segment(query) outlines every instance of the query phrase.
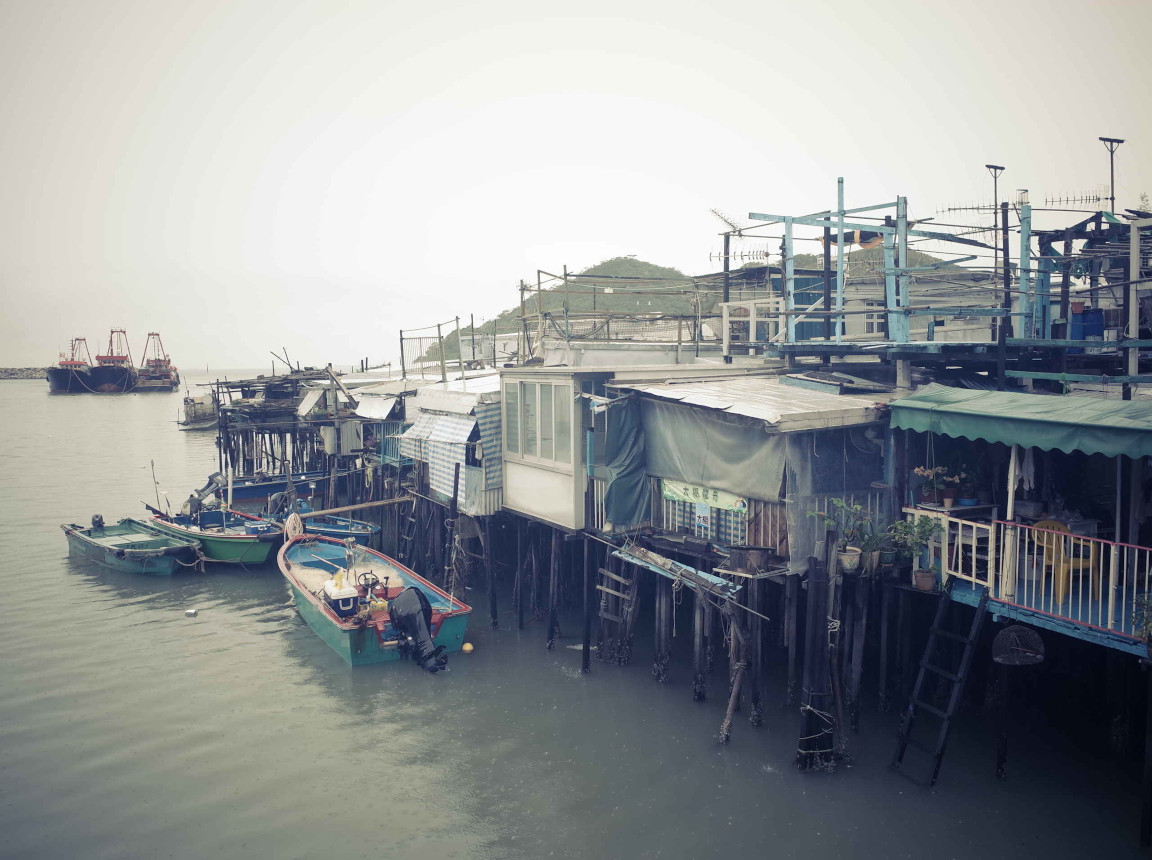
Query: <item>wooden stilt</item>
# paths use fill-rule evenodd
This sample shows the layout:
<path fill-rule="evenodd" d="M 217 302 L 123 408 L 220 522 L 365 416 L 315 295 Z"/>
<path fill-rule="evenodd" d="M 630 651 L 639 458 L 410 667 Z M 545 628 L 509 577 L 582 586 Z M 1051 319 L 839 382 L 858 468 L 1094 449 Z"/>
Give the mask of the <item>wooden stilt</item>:
<path fill-rule="evenodd" d="M 555 646 L 555 641 L 560 635 L 557 604 L 558 598 L 561 555 L 561 543 L 560 534 L 557 529 L 550 529 L 551 535 L 551 547 L 549 567 L 549 585 L 547 619 L 547 650 L 553 650 Z"/>
<path fill-rule="evenodd" d="M 785 599 L 784 630 L 785 646 L 787 650 L 787 677 L 786 704 L 791 707 L 796 704 L 798 677 L 798 649 L 799 645 L 798 628 L 798 611 L 800 584 L 800 576 L 796 574 L 788 574 L 785 579 L 784 585 Z"/>
<path fill-rule="evenodd" d="M 694 592 L 693 621 L 693 687 L 692 692 L 694 701 L 704 701 L 706 697 L 705 671 L 706 671 L 705 601 L 698 592 Z"/>
<path fill-rule="evenodd" d="M 889 684 L 888 672 L 890 612 L 891 594 L 892 590 L 890 584 L 882 581 L 880 594 L 881 606 L 881 618 L 880 641 L 878 699 L 880 713 L 888 713 L 890 709 Z"/>
<path fill-rule="evenodd" d="M 671 583 L 658 575 L 655 590 L 655 648 L 652 671 L 653 677 L 660 683 L 667 682 L 668 674 L 670 632 L 671 621 L 670 614 L 672 596 Z"/>
<path fill-rule="evenodd" d="M 832 695 L 830 690 L 826 616 L 828 605 L 829 580 L 826 566 L 816 558 L 810 557 L 808 561 L 808 589 L 806 613 L 803 676 L 800 700 L 801 722 L 796 764 L 800 770 L 805 771 L 830 767 L 832 763 L 833 739 Z"/>
<path fill-rule="evenodd" d="M 517 620 L 517 630 L 524 630 L 524 571 L 527 561 L 525 550 L 526 545 L 525 536 L 525 522 L 518 516 L 516 520 L 517 542 L 517 555 L 514 588 L 514 597 Z"/>
<path fill-rule="evenodd" d="M 898 601 L 897 640 L 897 701 L 903 702 L 907 700 L 910 689 L 910 651 L 911 647 L 910 602 L 910 596 L 907 589 L 897 589 Z"/>
<path fill-rule="evenodd" d="M 730 642 L 731 687 L 726 714 L 721 726 L 719 736 L 720 742 L 725 744 L 729 742 L 734 713 L 738 710 L 742 686 L 748 665 L 744 657 L 747 645 L 737 618 L 729 616 L 731 633 Z"/>
<path fill-rule="evenodd" d="M 848 716 L 851 728 L 854 733 L 859 732 L 860 702 L 860 689 L 862 676 L 864 652 L 867 635 L 867 627 L 871 593 L 872 579 L 859 578 L 856 583 L 855 600 L 855 621 L 851 644 L 851 660 L 848 672 Z"/>
<path fill-rule="evenodd" d="M 586 535 L 583 539 L 583 607 L 584 611 L 582 649 L 582 672 L 587 674 L 590 670 L 592 617 L 596 601 L 593 590 L 592 563 L 593 565 L 591 542 Z"/>
<path fill-rule="evenodd" d="M 763 721 L 762 698 L 762 619 L 756 615 L 752 615 L 748 624 L 749 639 L 746 654 L 750 704 L 749 720 L 752 726 L 761 726 Z M 747 600 L 749 608 L 758 614 L 763 614 L 762 603 L 763 581 L 753 580 L 749 583 Z"/>
<path fill-rule="evenodd" d="M 487 578 L 491 627 L 495 630 L 499 628 L 494 555 L 491 544 L 491 516 L 483 518 L 483 555 Z"/>
<path fill-rule="evenodd" d="M 1145 671 L 1146 687 L 1145 734 L 1144 749 L 1144 759 L 1141 789 L 1141 816 L 1140 839 L 1141 845 L 1146 848 L 1152 845 L 1152 669 L 1145 660 L 1142 664 Z"/>

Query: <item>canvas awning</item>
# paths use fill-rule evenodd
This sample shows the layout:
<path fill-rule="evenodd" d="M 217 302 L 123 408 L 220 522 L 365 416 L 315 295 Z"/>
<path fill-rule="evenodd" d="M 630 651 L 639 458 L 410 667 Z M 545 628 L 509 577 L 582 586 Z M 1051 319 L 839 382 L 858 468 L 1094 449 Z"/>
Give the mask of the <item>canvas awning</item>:
<path fill-rule="evenodd" d="M 1062 396 L 960 389 L 941 385 L 931 385 L 909 396 L 891 403 L 891 420 L 893 428 L 936 433 L 948 436 L 1068 452 L 1097 453 L 1112 457 L 1122 454 L 1134 457 L 1152 456 L 1152 401 L 1123 401 L 1071 395 Z"/>
<path fill-rule="evenodd" d="M 397 399 L 396 397 L 386 397 L 367 395 L 360 397 L 355 410 L 356 416 L 383 421 L 387 420 Z"/>

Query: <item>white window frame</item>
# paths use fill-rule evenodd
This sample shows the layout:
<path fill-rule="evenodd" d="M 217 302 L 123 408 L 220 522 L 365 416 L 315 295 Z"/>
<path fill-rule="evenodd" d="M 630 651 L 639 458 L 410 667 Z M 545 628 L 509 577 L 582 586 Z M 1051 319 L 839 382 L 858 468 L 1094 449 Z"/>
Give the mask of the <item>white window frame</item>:
<path fill-rule="evenodd" d="M 504 384 L 504 391 L 515 385 L 517 407 L 518 451 L 509 450 L 507 434 L 503 440 L 503 456 L 507 460 L 539 465 L 557 470 L 572 473 L 576 459 L 576 411 L 572 396 L 573 387 L 570 381 L 532 380 L 507 380 Z M 558 403 L 566 403 L 568 408 L 568 435 L 567 444 L 563 451 L 567 456 L 567 460 L 557 458 L 555 422 Z M 536 387 L 534 402 L 537 414 L 534 419 L 535 454 L 527 453 L 530 441 L 527 437 L 528 422 L 525 415 L 526 402 L 525 389 L 529 386 Z M 541 404 L 545 398 L 541 396 L 541 386 L 550 386 L 552 411 L 548 416 L 541 415 Z M 541 456 L 542 444 L 550 428 L 553 449 L 551 457 Z M 502 402 L 505 413 L 505 427 L 510 426 L 507 420 L 508 398 L 504 395 Z"/>

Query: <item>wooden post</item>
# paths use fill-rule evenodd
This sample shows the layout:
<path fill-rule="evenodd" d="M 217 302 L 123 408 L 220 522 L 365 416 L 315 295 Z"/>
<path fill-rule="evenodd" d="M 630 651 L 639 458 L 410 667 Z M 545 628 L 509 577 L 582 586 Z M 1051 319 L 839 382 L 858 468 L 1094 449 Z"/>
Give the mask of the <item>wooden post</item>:
<path fill-rule="evenodd" d="M 525 524 L 522 518 L 516 517 L 517 543 L 517 554 L 514 588 L 514 599 L 518 630 L 523 630 L 524 622 L 523 572 L 526 565 L 525 544 Z"/>
<path fill-rule="evenodd" d="M 491 627 L 495 630 L 499 628 L 494 556 L 491 544 L 491 516 L 484 517 L 483 537 L 484 547 L 483 545 L 484 563 L 486 567 Z"/>
<path fill-rule="evenodd" d="M 560 554 L 560 534 L 557 529 L 551 528 L 551 546 L 549 572 L 549 589 L 547 619 L 548 617 L 547 650 L 553 650 L 555 646 L 555 639 L 560 636 L 557 607 L 559 578 Z"/>
<path fill-rule="evenodd" d="M 694 701 L 704 701 L 706 697 L 706 687 L 705 674 L 706 666 L 705 643 L 705 600 L 698 591 L 694 591 L 693 636 L 693 687 L 692 692 Z"/>
<path fill-rule="evenodd" d="M 889 641 L 891 585 L 882 581 L 880 598 L 881 602 L 881 619 L 880 642 L 878 700 L 880 713 L 887 713 L 890 707 L 888 669 Z"/>
<path fill-rule="evenodd" d="M 750 704 L 749 720 L 752 726 L 762 726 L 763 714 L 761 701 L 762 691 L 762 639 L 761 618 L 756 615 L 752 615 L 749 622 L 749 639 L 746 652 L 747 671 L 750 687 Z M 748 582 L 747 597 L 748 606 L 756 613 L 762 614 L 762 581 L 755 579 Z"/>
<path fill-rule="evenodd" d="M 789 573 L 785 578 L 784 588 L 785 592 L 785 643 L 787 650 L 787 677 L 786 704 L 791 707 L 796 703 L 798 676 L 798 611 L 800 584 L 800 575 Z"/>
<path fill-rule="evenodd" d="M 655 646 L 652 673 L 655 680 L 662 683 L 668 680 L 669 649 L 671 617 L 670 611 L 672 596 L 671 583 L 658 574 L 655 586 Z"/>
<path fill-rule="evenodd" d="M 739 619 L 730 615 L 731 642 L 730 646 L 731 662 L 731 688 L 725 717 L 720 729 L 719 738 L 722 743 L 729 743 L 733 715 L 739 708 L 739 702 L 741 690 L 747 664 L 743 656 L 747 647 L 739 623 Z"/>
<path fill-rule="evenodd" d="M 582 650 L 582 664 L 581 671 L 585 673 L 590 673 L 591 633 L 593 609 L 595 602 L 593 589 L 592 566 L 593 561 L 591 543 L 589 537 L 583 536 L 583 604 L 584 616 Z"/>
<path fill-rule="evenodd" d="M 1141 789 L 1141 819 L 1140 838 L 1141 846 L 1146 848 L 1152 845 L 1152 672 L 1147 661 L 1142 661 L 1146 679 L 1146 717 L 1143 771 Z"/>
<path fill-rule="evenodd" d="M 814 557 L 808 557 L 808 586 L 803 677 L 801 696 L 801 720 L 796 765 L 802 772 L 830 766 L 833 752 L 833 725 L 827 642 L 828 572 L 824 564 Z"/>
<path fill-rule="evenodd" d="M 855 607 L 856 622 L 852 642 L 852 654 L 849 678 L 848 700 L 849 704 L 849 719 L 852 731 L 857 734 L 859 730 L 860 702 L 859 702 L 865 644 L 867 636 L 867 627 L 871 593 L 871 580 L 860 578 L 856 582 Z"/>

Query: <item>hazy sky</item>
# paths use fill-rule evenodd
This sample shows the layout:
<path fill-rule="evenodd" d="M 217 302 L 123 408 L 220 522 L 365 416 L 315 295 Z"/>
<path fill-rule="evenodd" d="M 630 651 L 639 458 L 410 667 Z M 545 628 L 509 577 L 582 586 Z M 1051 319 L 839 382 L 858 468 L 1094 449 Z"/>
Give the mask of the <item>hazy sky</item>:
<path fill-rule="evenodd" d="M 716 207 L 741 220 L 750 210 L 799 214 L 835 205 L 836 176 L 845 176 L 849 207 L 908 196 L 913 216 L 991 199 L 986 161 L 1005 165 L 1000 197 L 1026 186 L 1034 204 L 1048 196 L 1095 191 L 1108 180 L 1108 156 L 1098 135 L 1126 138 L 1116 157 L 1118 209 L 1152 190 L 1152 2 L 1004 2 L 650 2 L 589 0 L 564 5 L 516 0 L 465 3 L 116 0 L 0 0 L 0 281 L 5 299 L 0 365 L 44 365 L 77 334 L 102 348 L 112 326 L 127 328 L 137 354 L 148 330 L 159 330 L 175 362 L 186 367 L 264 366 L 281 346 L 305 364 L 394 357 L 397 331 L 472 313 L 481 319 L 517 303 L 517 280 L 627 254 L 694 273 L 719 269 Z"/>

